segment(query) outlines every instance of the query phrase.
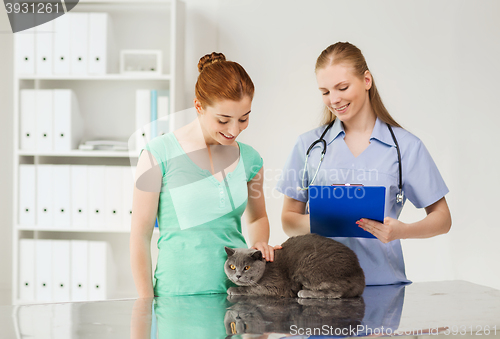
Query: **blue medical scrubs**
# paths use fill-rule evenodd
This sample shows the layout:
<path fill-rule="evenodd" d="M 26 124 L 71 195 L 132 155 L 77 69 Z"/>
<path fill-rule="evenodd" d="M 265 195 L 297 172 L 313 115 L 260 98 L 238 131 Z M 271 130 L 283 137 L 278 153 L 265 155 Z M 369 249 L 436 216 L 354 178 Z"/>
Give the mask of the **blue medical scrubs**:
<path fill-rule="evenodd" d="M 338 118 L 324 137 L 328 145 L 326 154 L 314 183 L 315 185 L 350 184 L 362 184 L 366 186 L 386 186 L 385 215 L 397 219 L 401 212 L 407 198 L 418 208 L 426 207 L 436 202 L 446 195 L 449 191 L 432 158 L 420 139 L 402 128 L 392 127 L 401 150 L 404 203 L 396 203 L 396 196 L 398 192 L 398 158 L 396 146 L 386 124 L 377 118 L 370 140 L 370 144 L 358 157 L 354 157 L 344 140 L 345 132 L 342 123 Z M 342 238 L 338 237 L 334 239 L 346 245 L 356 253 L 365 274 L 367 285 L 382 285 L 411 282 L 406 278 L 403 257 L 400 240 L 395 240 L 385 244 L 377 239 L 353 238 Z M 287 160 L 282 174 L 276 188 L 280 192 L 298 201 L 308 203 L 308 190 L 298 190 L 302 185 L 302 177 L 306 152 L 310 145 L 321 136 L 326 126 L 322 126 L 299 136 L 293 149 Z M 311 150 L 304 184 L 309 185 L 308 180 L 312 179 L 319 163 L 322 145 L 318 144 Z"/>

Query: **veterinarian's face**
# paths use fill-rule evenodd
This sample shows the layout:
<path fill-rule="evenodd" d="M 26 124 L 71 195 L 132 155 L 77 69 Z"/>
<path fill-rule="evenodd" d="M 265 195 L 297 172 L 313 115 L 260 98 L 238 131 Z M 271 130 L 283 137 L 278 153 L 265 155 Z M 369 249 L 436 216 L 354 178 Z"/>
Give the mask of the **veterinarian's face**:
<path fill-rule="evenodd" d="M 321 92 L 324 103 L 334 115 L 342 121 L 348 121 L 357 116 L 362 111 L 370 108 L 370 103 L 368 94 L 372 81 L 371 74 L 366 70 L 364 78 L 360 78 L 354 75 L 350 66 L 344 64 L 328 65 L 326 68 L 320 69 L 316 72 L 318 87 Z"/>
<path fill-rule="evenodd" d="M 197 105 L 195 99 L 195 106 L 199 114 L 200 121 L 207 143 L 212 144 L 231 145 L 235 144 L 235 141 L 239 134 L 248 127 L 252 101 L 250 97 L 246 96 L 240 101 L 225 100 L 216 102 L 213 106 L 208 106 L 202 109 L 201 105 Z"/>

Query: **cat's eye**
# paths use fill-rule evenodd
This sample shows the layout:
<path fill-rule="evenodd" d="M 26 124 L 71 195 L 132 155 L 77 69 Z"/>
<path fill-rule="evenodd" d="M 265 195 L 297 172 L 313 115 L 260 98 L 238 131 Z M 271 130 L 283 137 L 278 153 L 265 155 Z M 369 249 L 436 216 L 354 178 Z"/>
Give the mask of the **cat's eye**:
<path fill-rule="evenodd" d="M 237 268 L 233 265 L 230 265 L 230 267 L 233 271 L 234 270 Z"/>
<path fill-rule="evenodd" d="M 244 270 L 248 270 L 250 267 L 251 266 L 246 266 L 245 265 Z"/>

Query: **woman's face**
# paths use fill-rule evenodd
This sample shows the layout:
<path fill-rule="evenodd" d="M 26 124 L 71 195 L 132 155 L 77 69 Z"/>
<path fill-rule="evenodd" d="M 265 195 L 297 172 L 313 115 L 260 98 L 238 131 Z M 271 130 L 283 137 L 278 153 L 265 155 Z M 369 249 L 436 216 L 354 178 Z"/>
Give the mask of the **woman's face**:
<path fill-rule="evenodd" d="M 316 75 L 319 89 L 322 94 L 323 102 L 335 116 L 344 122 L 350 120 L 361 112 L 369 112 L 371 108 L 369 100 L 368 91 L 370 89 L 372 82 L 371 74 L 367 70 L 363 79 L 356 77 L 351 70 L 351 68 L 343 64 L 335 64 L 326 67 L 317 71 Z"/>
<path fill-rule="evenodd" d="M 219 101 L 212 105 L 203 109 L 195 98 L 195 106 L 199 114 L 200 120 L 207 144 L 211 144 L 232 145 L 240 133 L 248 127 L 252 99 L 246 95 L 242 100 L 238 101 L 226 100 Z"/>

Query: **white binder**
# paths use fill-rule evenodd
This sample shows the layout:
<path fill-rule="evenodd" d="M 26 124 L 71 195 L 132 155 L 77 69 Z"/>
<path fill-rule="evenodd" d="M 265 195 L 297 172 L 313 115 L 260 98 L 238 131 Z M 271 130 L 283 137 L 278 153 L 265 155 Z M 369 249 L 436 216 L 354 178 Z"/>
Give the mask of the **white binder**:
<path fill-rule="evenodd" d="M 157 104 L 157 113 L 158 119 L 157 124 L 158 136 L 171 132 L 173 132 L 174 123 L 173 119 L 174 115 L 169 116 L 169 97 L 167 91 L 158 91 Z"/>
<path fill-rule="evenodd" d="M 105 195 L 104 193 L 105 200 L 105 228 L 110 229 L 117 229 L 121 228 L 123 220 L 123 172 L 122 167 L 116 166 L 105 166 Z"/>
<path fill-rule="evenodd" d="M 70 46 L 70 70 L 71 74 L 84 75 L 88 74 L 88 47 L 89 43 L 88 36 L 88 13 L 68 13 L 69 16 L 71 41 Z"/>
<path fill-rule="evenodd" d="M 108 21 L 109 17 L 108 13 L 89 13 L 89 50 L 88 61 L 89 59 L 88 70 L 88 74 L 107 74 L 107 54 L 108 32 Z"/>
<path fill-rule="evenodd" d="M 36 108 L 35 112 L 36 116 L 36 152 L 49 152 L 53 151 L 53 90 L 36 90 L 35 94 L 36 100 Z"/>
<path fill-rule="evenodd" d="M 36 301 L 45 302 L 52 302 L 52 247 L 51 240 L 43 240 L 35 240 L 35 297 Z"/>
<path fill-rule="evenodd" d="M 137 90 L 136 93 L 136 150 L 139 152 L 146 144 L 151 138 L 151 123 L 150 95 L 151 97 L 150 90 Z"/>
<path fill-rule="evenodd" d="M 70 266 L 71 270 L 71 286 L 70 290 L 71 296 L 71 301 L 84 301 L 88 300 L 88 241 L 82 240 L 71 240 L 71 262 Z"/>
<path fill-rule="evenodd" d="M 35 74 L 35 27 L 19 32 L 14 34 L 15 56 L 15 60 L 16 70 L 18 74 Z M 34 24 L 34 14 L 32 17 Z M 23 16 L 23 20 L 25 19 Z"/>
<path fill-rule="evenodd" d="M 20 93 L 20 149 L 24 151 L 35 151 L 36 149 L 36 91 L 34 90 L 21 90 Z"/>
<path fill-rule="evenodd" d="M 70 165 L 53 165 L 53 186 L 54 208 L 54 226 L 62 229 L 71 227 L 71 199 L 70 188 L 71 184 L 70 173 Z"/>
<path fill-rule="evenodd" d="M 91 228 L 96 229 L 100 229 L 104 228 L 105 222 L 105 215 L 104 211 L 105 207 L 105 166 L 88 166 L 88 186 L 89 192 L 88 196 L 89 208 L 89 224 Z"/>
<path fill-rule="evenodd" d="M 17 320 L 19 328 L 19 338 L 35 338 L 35 318 L 37 315 L 37 309 L 34 307 L 19 307 L 17 310 Z"/>
<path fill-rule="evenodd" d="M 20 301 L 25 302 L 31 302 L 35 301 L 35 241 L 32 239 L 20 239 L 19 242 L 19 297 Z"/>
<path fill-rule="evenodd" d="M 89 213 L 88 202 L 88 165 L 71 165 L 70 168 L 71 176 L 70 174 L 71 186 L 70 190 L 71 194 L 71 202 L 72 206 L 71 213 L 71 224 L 72 228 L 77 228 L 79 229 L 88 227 L 88 217 Z"/>
<path fill-rule="evenodd" d="M 73 326 L 73 309 L 75 305 L 69 303 L 65 303 L 61 304 L 53 304 L 52 331 L 52 339 L 71 339 L 75 337 L 73 334 L 74 331 Z"/>
<path fill-rule="evenodd" d="M 123 199 L 123 223 L 122 229 L 129 230 L 131 229 L 132 203 L 133 201 L 133 191 L 135 183 L 134 182 L 134 175 L 136 168 L 136 166 L 131 167 L 127 166 L 122 168 L 123 174 L 123 195 L 122 193 Z"/>
<path fill-rule="evenodd" d="M 66 89 L 55 89 L 54 92 L 54 150 L 61 152 L 69 151 L 73 149 L 77 149 L 80 142 L 83 136 L 83 120 L 80 114 L 76 96 L 72 90 Z"/>
<path fill-rule="evenodd" d="M 19 167 L 19 225 L 28 226 L 35 226 L 36 222 L 35 215 L 35 201 L 36 197 L 35 194 L 36 182 L 35 165 L 24 164 L 20 164 Z"/>
<path fill-rule="evenodd" d="M 70 301 L 70 240 L 52 240 L 52 280 L 53 284 L 52 299 L 55 302 L 66 302 Z"/>
<path fill-rule="evenodd" d="M 54 207 L 53 188 L 53 165 L 43 164 L 45 165 L 37 165 L 36 170 L 36 179 L 37 183 L 36 187 L 37 197 L 36 201 L 37 211 L 36 215 L 38 227 L 52 228 L 54 221 L 54 212 L 53 205 Z"/>
<path fill-rule="evenodd" d="M 89 300 L 103 300 L 108 299 L 113 288 L 115 276 L 110 247 L 107 242 L 99 241 L 89 241 Z"/>
<path fill-rule="evenodd" d="M 54 21 L 49 21 L 41 25 L 36 26 L 35 45 L 35 64 L 36 74 L 41 75 L 51 75 L 53 72 L 53 48 L 54 26 Z"/>
<path fill-rule="evenodd" d="M 70 72 L 70 24 L 69 15 L 67 14 L 61 16 L 54 20 L 54 37 L 53 44 L 54 42 L 53 65 L 53 74 L 69 74 Z"/>

